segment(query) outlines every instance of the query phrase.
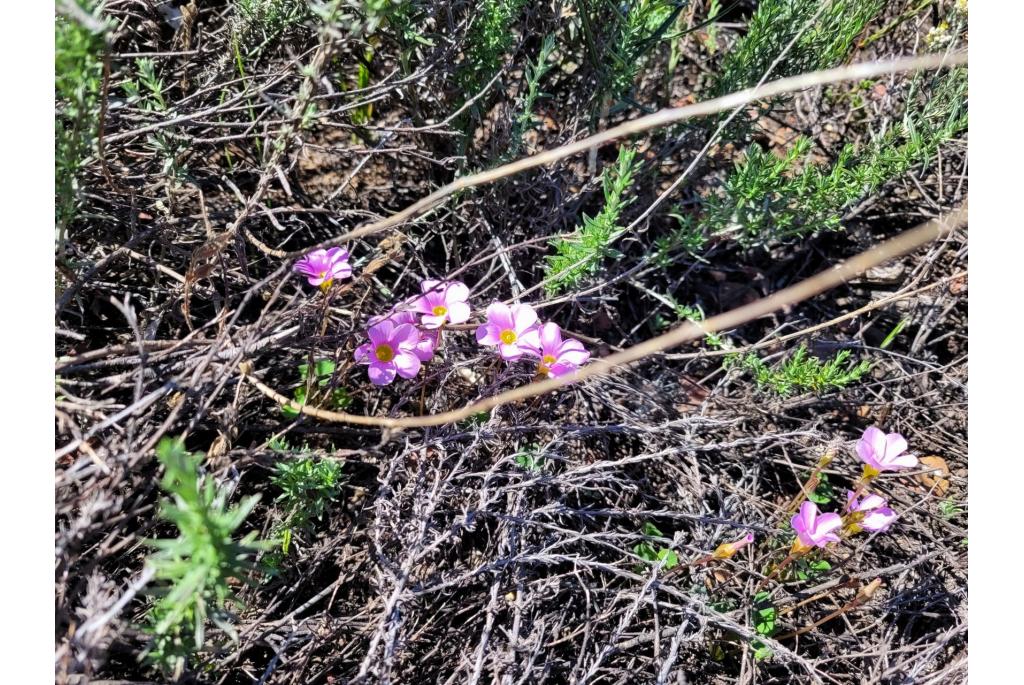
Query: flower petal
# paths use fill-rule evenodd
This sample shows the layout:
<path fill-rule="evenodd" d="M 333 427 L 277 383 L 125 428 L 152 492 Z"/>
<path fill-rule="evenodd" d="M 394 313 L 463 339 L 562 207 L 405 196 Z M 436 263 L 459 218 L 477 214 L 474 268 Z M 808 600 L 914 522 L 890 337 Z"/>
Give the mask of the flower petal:
<path fill-rule="evenodd" d="M 553 377 L 559 377 L 573 373 L 579 368 L 575 365 L 562 362 L 558 362 L 549 366 L 549 374 Z"/>
<path fill-rule="evenodd" d="M 502 358 L 508 361 L 514 361 L 523 356 L 523 350 L 517 345 L 499 344 L 499 353 Z"/>
<path fill-rule="evenodd" d="M 449 309 L 456 303 L 466 302 L 468 300 L 470 293 L 468 286 L 464 283 L 460 281 L 449 281 L 445 295 L 445 299 L 448 303 Z"/>
<path fill-rule="evenodd" d="M 819 515 L 815 523 L 815 533 L 818 535 L 825 535 L 842 526 L 842 517 L 834 513 L 825 513 Z"/>
<path fill-rule="evenodd" d="M 363 364 L 370 364 L 370 353 L 372 349 L 372 343 L 365 343 L 357 347 L 354 353 L 354 358 L 356 362 Z"/>
<path fill-rule="evenodd" d="M 580 342 L 574 339 L 569 339 L 564 342 L 558 355 L 559 360 L 573 364 L 577 366 L 581 366 L 589 360 L 590 354 L 583 346 Z"/>
<path fill-rule="evenodd" d="M 398 373 L 402 378 L 411 379 L 417 375 L 421 367 L 421 362 L 417 355 L 412 352 L 403 351 L 396 355 L 393 361 Z"/>
<path fill-rule="evenodd" d="M 368 368 L 368 374 L 371 382 L 376 385 L 385 385 L 389 384 L 394 380 L 397 370 L 394 363 L 390 362 L 372 362 Z"/>
<path fill-rule="evenodd" d="M 887 464 L 890 470 L 895 470 L 907 468 L 912 468 L 918 466 L 918 459 L 915 455 L 909 454 L 903 454 L 888 461 Z"/>
<path fill-rule="evenodd" d="M 352 274 L 352 268 L 346 261 L 332 266 L 330 272 L 334 278 L 339 279 L 350 278 Z"/>
<path fill-rule="evenodd" d="M 390 320 L 384 320 L 373 326 L 368 329 L 368 336 L 373 344 L 377 346 L 381 344 L 389 343 L 394 332 L 395 326 Z"/>
<path fill-rule="evenodd" d="M 428 337 L 424 337 L 415 347 L 414 352 L 419 359 L 423 362 L 429 361 L 433 358 L 435 349 L 435 342 Z"/>
<path fill-rule="evenodd" d="M 818 515 L 818 510 L 816 504 L 806 499 L 801 505 L 798 516 L 800 516 L 802 528 L 808 531 L 813 531 L 815 527 L 815 521 Z"/>
<path fill-rule="evenodd" d="M 403 349 L 410 350 L 418 344 L 421 338 L 420 332 L 415 326 L 408 324 L 401 324 L 396 326 L 391 336 L 391 340 L 392 344 Z"/>
<path fill-rule="evenodd" d="M 908 444 L 905 438 L 901 435 L 897 433 L 891 433 L 886 436 L 886 442 L 885 453 L 886 461 L 891 461 L 908 450 Z"/>
<path fill-rule="evenodd" d="M 345 262 L 349 260 L 349 253 L 346 249 L 339 247 L 334 247 L 327 250 L 326 255 L 327 259 L 330 264 L 335 265 L 341 262 Z"/>
<path fill-rule="evenodd" d="M 518 337 L 517 344 L 523 348 L 524 353 L 539 357 L 543 357 L 543 349 L 539 329 L 530 329 Z"/>
<path fill-rule="evenodd" d="M 471 315 L 471 308 L 466 302 L 462 301 L 449 302 L 448 311 L 448 318 L 450 323 L 455 324 L 463 323 L 469 319 Z"/>
<path fill-rule="evenodd" d="M 479 344 L 489 346 L 500 344 L 500 330 L 498 326 L 491 324 L 485 324 L 478 327 L 475 334 Z"/>
<path fill-rule="evenodd" d="M 536 323 L 538 319 L 538 315 L 530 305 L 524 304 L 518 304 L 511 307 L 511 312 L 514 322 L 514 329 L 518 334 L 522 334 Z"/>
<path fill-rule="evenodd" d="M 548 322 L 541 326 L 539 335 L 543 352 L 558 355 L 558 351 L 562 344 L 562 337 L 560 329 L 558 325 L 552 322 Z"/>
<path fill-rule="evenodd" d="M 885 499 L 876 494 L 869 494 L 859 504 L 858 510 L 863 511 L 868 511 L 885 507 L 887 503 Z"/>
<path fill-rule="evenodd" d="M 895 513 L 892 509 L 885 507 L 873 511 L 867 514 L 858 524 L 864 529 L 873 532 L 885 532 L 897 518 Z"/>
<path fill-rule="evenodd" d="M 508 306 L 500 302 L 495 302 L 488 306 L 486 311 L 488 323 L 496 326 L 499 330 L 514 329 L 514 323 L 512 311 Z"/>
<path fill-rule="evenodd" d="M 427 329 L 436 329 L 441 327 L 445 322 L 448 317 L 444 315 L 440 316 L 435 316 L 431 314 L 424 314 L 421 319 L 421 325 Z"/>

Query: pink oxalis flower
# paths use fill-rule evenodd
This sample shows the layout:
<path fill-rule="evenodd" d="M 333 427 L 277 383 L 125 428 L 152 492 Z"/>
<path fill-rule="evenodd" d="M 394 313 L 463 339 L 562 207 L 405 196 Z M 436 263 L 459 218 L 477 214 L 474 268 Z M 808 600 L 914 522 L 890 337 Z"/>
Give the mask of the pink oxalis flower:
<path fill-rule="evenodd" d="M 389 320 L 385 320 L 369 327 L 368 332 L 369 342 L 358 347 L 355 351 L 355 358 L 358 363 L 369 365 L 368 374 L 372 383 L 376 385 L 386 385 L 392 382 L 397 375 L 407 379 L 415 377 L 420 370 L 421 361 L 416 352 L 416 347 L 421 341 L 419 332 L 416 327 L 408 324 L 396 324 Z"/>
<path fill-rule="evenodd" d="M 371 327 L 383 321 L 390 321 L 396 326 L 407 324 L 417 329 L 419 339 L 413 351 L 422 363 L 431 360 L 440 341 L 441 331 L 437 330 L 426 332 L 417 327 L 417 318 L 415 313 L 410 311 L 399 311 L 391 314 L 371 317 L 368 322 Z"/>
<path fill-rule="evenodd" d="M 535 328 L 538 317 L 531 305 L 517 304 L 510 307 L 499 302 L 494 302 L 487 309 L 487 323 L 477 328 L 476 335 L 477 341 L 484 346 L 497 346 L 500 356 L 507 361 L 518 360 L 526 351 L 522 346 L 522 337 Z"/>
<path fill-rule="evenodd" d="M 751 532 L 739 539 L 733 542 L 723 543 L 719 545 L 711 555 L 715 559 L 727 559 L 733 556 L 744 547 L 754 542 L 755 536 Z"/>
<path fill-rule="evenodd" d="M 842 518 L 834 513 L 821 514 L 815 503 L 804 500 L 798 513 L 791 518 L 791 526 L 797 534 L 797 539 L 794 545 L 794 551 L 805 551 L 813 547 L 824 547 L 830 542 L 838 542 L 840 539 L 837 533 L 833 532 L 842 525 Z"/>
<path fill-rule="evenodd" d="M 422 315 L 421 322 L 424 327 L 429 329 L 438 328 L 447 323 L 456 324 L 465 322 L 469 319 L 471 311 L 467 302 L 469 295 L 469 288 L 460 281 L 423 280 L 421 284 L 422 295 L 414 301 L 414 309 Z"/>
<path fill-rule="evenodd" d="M 319 249 L 307 254 L 295 264 L 294 271 L 306 276 L 310 285 L 319 286 L 326 291 L 336 279 L 350 278 L 352 274 L 352 269 L 348 262 L 349 256 L 348 251 L 340 247 L 333 247 L 329 249 Z"/>
<path fill-rule="evenodd" d="M 858 500 L 855 491 L 847 491 L 847 508 L 851 525 L 856 533 L 859 529 L 875 532 L 885 532 L 896 519 L 896 514 L 888 505 L 886 500 L 877 494 L 868 494 L 862 499 Z"/>
<path fill-rule="evenodd" d="M 588 361 L 590 354 L 579 341 L 571 338 L 563 340 L 559 326 L 551 321 L 536 329 L 528 331 L 520 336 L 521 347 L 529 354 L 540 358 L 538 369 L 539 373 L 557 377 L 573 372 Z"/>
<path fill-rule="evenodd" d="M 886 434 L 875 426 L 866 429 L 862 437 L 856 444 L 856 450 L 859 457 L 866 465 L 865 470 L 870 469 L 876 474 L 883 471 L 893 471 L 915 467 L 918 463 L 917 457 L 906 453 L 908 446 L 907 441 L 898 433 Z"/>

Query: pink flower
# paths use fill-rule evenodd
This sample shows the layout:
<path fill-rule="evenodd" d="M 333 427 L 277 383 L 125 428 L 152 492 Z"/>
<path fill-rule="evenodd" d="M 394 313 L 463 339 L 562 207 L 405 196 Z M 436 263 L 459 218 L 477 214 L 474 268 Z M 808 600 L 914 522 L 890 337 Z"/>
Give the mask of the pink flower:
<path fill-rule="evenodd" d="M 897 517 L 893 510 L 889 508 L 886 500 L 877 494 L 868 494 L 858 502 L 855 491 L 847 491 L 847 509 L 850 513 L 851 523 L 859 528 L 873 532 L 885 532 Z"/>
<path fill-rule="evenodd" d="M 520 344 L 526 353 L 540 358 L 538 372 L 554 377 L 558 377 L 575 371 L 589 359 L 590 355 L 579 341 L 574 339 L 563 340 L 559 326 L 549 321 L 538 329 L 528 331 L 520 337 Z"/>
<path fill-rule="evenodd" d="M 355 360 L 359 363 L 369 365 L 368 374 L 372 383 L 376 385 L 386 385 L 392 382 L 397 374 L 406 379 L 415 377 L 420 369 L 421 361 L 416 352 L 416 346 L 420 341 L 419 331 L 413 326 L 408 324 L 395 325 L 391 320 L 385 320 L 369 327 L 368 334 L 370 342 L 359 346 L 355 351 Z"/>
<path fill-rule="evenodd" d="M 414 348 L 414 352 L 421 362 L 427 362 L 433 358 L 436 347 L 440 344 L 441 331 L 437 330 L 429 332 L 424 331 L 418 328 L 416 314 L 410 311 L 400 311 L 390 314 L 371 317 L 368 322 L 371 327 L 383 321 L 389 321 L 396 326 L 407 324 L 415 327 L 418 335 L 418 341 Z"/>
<path fill-rule="evenodd" d="M 730 558 L 734 555 L 741 549 L 754 541 L 755 537 L 752 533 L 748 533 L 743 537 L 733 542 L 723 543 L 718 546 L 712 554 L 712 558 L 717 559 L 726 559 Z"/>
<path fill-rule="evenodd" d="M 467 301 L 470 293 L 468 287 L 460 281 L 423 280 L 421 284 L 422 295 L 414 301 L 414 309 L 422 315 L 421 322 L 424 327 L 429 329 L 438 328 L 447 323 L 457 324 L 465 322 L 469 319 L 471 311 Z"/>
<path fill-rule="evenodd" d="M 824 547 L 830 542 L 837 542 L 841 539 L 834 531 L 842 525 L 842 520 L 840 516 L 834 513 L 820 514 L 816 505 L 809 501 L 804 501 L 798 513 L 791 518 L 791 525 L 797 534 L 797 540 L 794 544 L 794 550 L 805 550 L 815 547 Z"/>
<path fill-rule="evenodd" d="M 348 251 L 340 247 L 333 247 L 327 250 L 319 249 L 306 255 L 293 266 L 295 271 L 306 276 L 310 285 L 319 286 L 325 290 L 329 288 L 334 279 L 350 278 L 352 274 L 352 269 L 348 262 L 349 256 Z"/>
<path fill-rule="evenodd" d="M 477 328 L 476 335 L 477 341 L 484 346 L 497 346 L 501 357 L 509 362 L 519 359 L 526 351 L 521 345 L 523 336 L 534 329 L 538 318 L 536 313 L 531 306 L 524 304 L 513 305 L 510 307 L 499 302 L 494 302 L 487 309 L 487 323 Z"/>
<path fill-rule="evenodd" d="M 856 449 L 859 457 L 865 464 L 876 472 L 893 471 L 914 467 L 918 464 L 918 460 L 915 456 L 905 453 L 908 447 L 907 441 L 899 434 L 893 433 L 887 434 L 873 426 L 866 429 L 861 439 L 857 442 Z"/>

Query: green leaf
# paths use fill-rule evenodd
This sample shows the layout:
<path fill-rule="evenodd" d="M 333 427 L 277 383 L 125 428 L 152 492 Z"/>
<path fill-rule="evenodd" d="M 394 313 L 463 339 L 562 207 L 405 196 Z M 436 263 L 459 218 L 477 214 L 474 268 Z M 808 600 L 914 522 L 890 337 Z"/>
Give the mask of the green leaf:
<path fill-rule="evenodd" d="M 754 656 L 756 661 L 762 661 L 772 656 L 772 651 L 764 644 L 758 641 L 755 641 L 751 644 L 754 649 Z"/>
<path fill-rule="evenodd" d="M 752 616 L 756 632 L 761 635 L 770 636 L 773 634 L 776 628 L 777 610 L 769 601 L 770 593 L 762 591 L 755 595 L 752 612 Z"/>
<path fill-rule="evenodd" d="M 652 537 L 665 537 L 663 533 L 654 524 L 649 522 L 644 522 L 642 529 L 642 533 L 647 536 Z"/>
<path fill-rule="evenodd" d="M 657 561 L 664 561 L 664 568 L 667 570 L 671 569 L 679 565 L 679 561 L 677 553 L 673 550 L 663 548 L 658 551 L 657 556 Z"/>
<path fill-rule="evenodd" d="M 829 482 L 827 474 L 822 473 L 820 476 L 820 481 L 814 491 L 807 496 L 809 500 L 817 504 L 828 504 L 835 500 L 835 491 L 833 487 Z"/>
<path fill-rule="evenodd" d="M 295 402 L 301 405 L 306 404 L 306 389 L 304 385 L 296 388 L 293 393 L 293 398 Z M 287 405 L 282 405 L 281 408 L 282 413 L 288 418 L 292 419 L 297 417 L 301 412 Z"/>
<path fill-rule="evenodd" d="M 658 559 L 658 554 L 651 544 L 644 542 L 646 543 L 641 543 L 633 547 L 633 552 L 638 556 L 648 562 L 656 562 Z"/>

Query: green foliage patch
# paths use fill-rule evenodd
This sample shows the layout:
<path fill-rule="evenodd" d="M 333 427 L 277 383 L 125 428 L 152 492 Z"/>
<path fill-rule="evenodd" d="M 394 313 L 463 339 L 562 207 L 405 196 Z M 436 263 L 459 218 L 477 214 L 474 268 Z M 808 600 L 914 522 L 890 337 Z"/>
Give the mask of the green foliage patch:
<path fill-rule="evenodd" d="M 752 352 L 741 357 L 737 356 L 726 358 L 726 367 L 737 366 L 753 374 L 759 391 L 770 391 L 785 398 L 795 392 L 821 392 L 841 389 L 861 379 L 871 369 L 871 363 L 867 359 L 856 364 L 849 360 L 850 350 L 842 350 L 831 359 L 824 362 L 816 357 L 810 356 L 805 345 L 801 345 L 793 355 L 776 366 L 770 366 Z"/>
<path fill-rule="evenodd" d="M 233 537 L 259 499 L 258 495 L 244 498 L 237 506 L 229 506 L 229 489 L 219 487 L 211 477 L 200 477 L 199 470 L 204 455 L 187 453 L 181 440 L 164 438 L 157 447 L 157 456 L 165 471 L 160 487 L 171 497 L 160 502 L 160 517 L 177 527 L 177 538 L 153 540 L 148 543 L 159 551 L 148 559 L 155 571 L 155 587 L 150 591 L 157 597 L 148 613 L 147 631 L 153 639 L 146 652 L 150 660 L 176 677 L 182 673 L 189 658 L 204 646 L 207 621 L 211 621 L 234 640 L 238 638 L 231 624 L 233 607 L 238 605 L 231 583 L 240 581 L 249 582 L 249 575 L 258 568 L 248 559 L 268 545 L 257 540 L 257 531 L 251 531 L 238 540 Z"/>

